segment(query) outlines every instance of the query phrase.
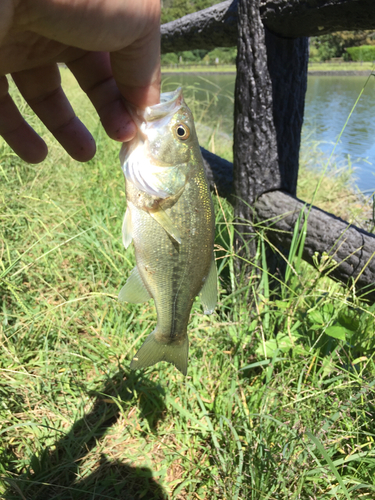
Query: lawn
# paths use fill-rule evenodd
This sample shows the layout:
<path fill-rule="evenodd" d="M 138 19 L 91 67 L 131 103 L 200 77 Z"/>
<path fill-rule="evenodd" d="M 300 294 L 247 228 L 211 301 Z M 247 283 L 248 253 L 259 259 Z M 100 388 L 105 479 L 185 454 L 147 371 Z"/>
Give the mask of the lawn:
<path fill-rule="evenodd" d="M 332 60 L 334 61 L 318 62 L 309 62 L 308 69 L 309 72 L 320 71 L 326 71 L 330 72 L 341 71 L 367 71 L 369 72 L 374 70 L 374 66 L 373 62 L 347 62 L 343 61 L 339 62 Z"/>
<path fill-rule="evenodd" d="M 47 135 L 50 155 L 41 165 L 27 165 L 16 157 L 4 142 L 0 142 L 0 428 L 0 497 L 5 500 L 174 499 L 210 500 L 375 499 L 375 405 L 375 308 L 300 260 L 298 245 L 291 250 L 286 280 L 274 296 L 266 266 L 255 267 L 245 278 L 238 274 L 233 244 L 235 231 L 232 209 L 227 201 L 214 196 L 216 212 L 216 248 L 220 293 L 216 313 L 205 317 L 198 298 L 194 304 L 189 326 L 190 352 L 187 378 L 165 362 L 136 373 L 129 371 L 130 360 L 156 322 L 153 302 L 137 305 L 118 303 L 117 296 L 134 265 L 134 251 L 121 246 L 121 224 L 126 205 L 123 176 L 118 161 L 119 145 L 106 137 L 89 102 L 75 84 L 67 70 L 62 71 L 65 86 L 74 106 L 97 140 L 98 152 L 94 159 L 84 165 L 74 161 Z M 333 169 L 324 179 L 315 202 L 359 223 L 369 217 L 365 204 L 347 186 L 347 178 Z M 319 176 L 308 168 L 312 157 L 324 163 L 318 151 L 302 152 L 299 196 L 310 199 Z M 46 134 L 14 90 L 13 94 L 37 129 Z M 266 237 L 257 226 L 260 262 L 264 254 Z M 216 135 L 207 133 L 202 145 L 213 148 Z M 197 129 L 207 131 L 209 113 L 200 113 L 203 118 Z M 230 158 L 230 145 L 220 140 L 220 153 Z"/>
<path fill-rule="evenodd" d="M 362 71 L 369 72 L 374 70 L 374 64 L 371 62 L 344 62 L 346 61 L 339 62 L 335 61 L 315 62 L 310 61 L 308 67 L 308 72 L 331 72 L 344 71 L 355 72 Z M 200 73 L 208 73 L 212 72 L 227 73 L 236 73 L 236 65 L 206 65 L 202 64 L 196 65 L 183 64 L 181 65 L 166 65 L 162 67 L 162 73 L 179 73 L 183 72 Z"/>

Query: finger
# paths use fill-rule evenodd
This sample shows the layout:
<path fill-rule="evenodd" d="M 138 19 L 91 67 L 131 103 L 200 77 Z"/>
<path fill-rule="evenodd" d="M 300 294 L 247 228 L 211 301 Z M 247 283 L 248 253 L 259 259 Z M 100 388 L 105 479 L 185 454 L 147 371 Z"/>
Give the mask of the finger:
<path fill-rule="evenodd" d="M 74 75 L 81 87 L 88 96 L 97 111 L 100 118 L 101 122 L 109 137 L 118 141 L 127 141 L 133 138 L 136 132 L 136 128 L 123 103 L 121 94 L 113 77 L 108 53 L 100 52 L 89 52 L 78 59 L 68 62 L 67 65 Z"/>
<path fill-rule="evenodd" d="M 47 155 L 48 151 L 47 147 L 45 143 L 28 124 L 23 118 L 8 92 L 8 79 L 4 76 L 0 78 L 0 134 L 17 155 L 26 162 L 31 163 L 39 163 L 44 160 Z"/>
<path fill-rule="evenodd" d="M 19 29 L 25 29 L 26 25 L 30 31 L 59 42 L 67 46 L 73 46 L 88 51 L 103 51 L 113 54 L 112 62 L 113 74 L 123 96 L 137 106 L 143 108 L 159 101 L 160 72 L 160 0 L 76 0 L 72 2 L 52 0 L 39 0 L 27 3 L 28 8 L 21 11 L 17 19 Z"/>
<path fill-rule="evenodd" d="M 133 59 L 129 53 L 111 53 L 111 58 L 115 79 L 121 93 L 125 99 L 127 101 L 142 109 L 160 102 L 160 89 L 161 75 L 159 63 L 155 62 L 153 68 L 149 67 L 142 71 L 142 67 L 138 66 L 142 61 L 137 61 L 136 55 Z M 124 72 L 126 67 L 129 72 Z"/>
<path fill-rule="evenodd" d="M 12 75 L 15 82 L 22 95 L 33 110 L 72 158 L 82 162 L 90 160 L 95 154 L 96 149 L 95 142 L 91 134 L 77 117 L 62 89 L 60 74 L 57 65 L 54 64 L 16 73 Z"/>
<path fill-rule="evenodd" d="M 160 98 L 160 84 L 161 80 L 160 59 L 160 2 L 155 1 L 150 4 L 154 11 L 149 13 L 147 29 L 146 33 L 140 38 L 127 47 L 111 54 L 111 61 L 113 74 L 120 90 L 125 99 L 138 107 L 143 108 L 158 103 Z"/>

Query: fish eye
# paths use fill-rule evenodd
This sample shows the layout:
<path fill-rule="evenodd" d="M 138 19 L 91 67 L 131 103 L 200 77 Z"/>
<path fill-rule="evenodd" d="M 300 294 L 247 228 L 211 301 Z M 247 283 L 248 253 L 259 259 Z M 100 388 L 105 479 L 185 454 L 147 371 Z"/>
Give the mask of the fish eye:
<path fill-rule="evenodd" d="M 175 129 L 175 132 L 178 138 L 184 140 L 186 140 L 190 135 L 190 130 L 188 126 L 183 124 L 178 124 Z"/>

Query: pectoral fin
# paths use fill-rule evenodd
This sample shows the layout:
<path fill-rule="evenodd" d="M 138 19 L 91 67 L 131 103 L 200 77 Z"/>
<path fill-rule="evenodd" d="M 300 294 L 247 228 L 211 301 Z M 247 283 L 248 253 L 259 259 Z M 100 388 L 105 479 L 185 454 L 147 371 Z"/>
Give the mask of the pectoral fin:
<path fill-rule="evenodd" d="M 179 231 L 177 227 L 173 223 L 168 215 L 162 208 L 154 212 L 149 212 L 150 214 L 164 229 L 177 243 L 181 244 L 181 236 Z"/>
<path fill-rule="evenodd" d="M 122 239 L 124 247 L 127 248 L 131 244 L 132 240 L 132 235 L 131 216 L 129 208 L 129 206 L 126 210 L 123 222 L 122 229 Z"/>
<path fill-rule="evenodd" d="M 151 296 L 146 288 L 140 275 L 137 266 L 132 271 L 126 283 L 121 290 L 118 297 L 119 302 L 125 301 L 131 303 L 142 303 L 148 301 L 151 297 Z"/>
<path fill-rule="evenodd" d="M 201 300 L 205 314 L 210 314 L 214 311 L 217 301 L 217 272 L 216 265 L 214 257 L 212 259 L 210 270 L 202 289 L 200 293 Z"/>

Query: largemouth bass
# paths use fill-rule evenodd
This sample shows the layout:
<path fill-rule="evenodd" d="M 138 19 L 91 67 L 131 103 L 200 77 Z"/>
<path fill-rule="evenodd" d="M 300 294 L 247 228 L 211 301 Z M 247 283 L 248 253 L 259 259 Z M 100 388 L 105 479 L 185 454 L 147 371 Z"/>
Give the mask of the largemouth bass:
<path fill-rule="evenodd" d="M 133 240 L 135 251 L 136 265 L 119 295 L 119 300 L 134 303 L 144 302 L 153 297 L 157 312 L 157 324 L 155 330 L 150 334 L 133 359 L 130 366 L 133 370 L 150 366 L 160 361 L 166 361 L 172 364 L 186 376 L 188 357 L 188 343 L 187 327 L 194 298 L 200 293 L 205 314 L 213 313 L 217 298 L 217 275 L 213 252 L 214 238 L 214 210 L 203 166 L 203 162 L 194 125 L 192 113 L 184 102 L 181 88 L 173 92 L 163 93 L 159 104 L 147 108 L 134 119 L 138 122 L 138 134 L 131 142 L 123 144 L 120 157 L 126 183 L 127 208 L 123 224 L 123 242 L 126 249 Z"/>

